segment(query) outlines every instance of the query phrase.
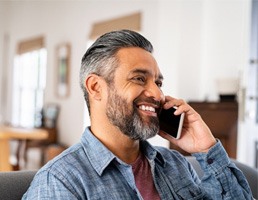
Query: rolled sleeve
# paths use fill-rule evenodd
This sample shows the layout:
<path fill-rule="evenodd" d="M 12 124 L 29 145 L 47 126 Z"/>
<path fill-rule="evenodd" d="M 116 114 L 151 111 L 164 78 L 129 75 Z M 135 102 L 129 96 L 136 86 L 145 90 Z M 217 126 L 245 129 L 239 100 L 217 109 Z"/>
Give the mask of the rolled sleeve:
<path fill-rule="evenodd" d="M 227 154 L 220 141 L 218 141 L 209 151 L 208 153 L 196 153 L 192 155 L 197 159 L 197 160 L 204 171 L 209 171 L 207 172 L 212 173 L 215 175 L 220 174 L 223 170 L 224 169 L 232 164 L 234 165 L 235 164 L 231 163 L 230 159 Z"/>
<path fill-rule="evenodd" d="M 218 142 L 210 149 L 208 153 L 197 153 L 193 154 L 193 155 L 199 163 L 201 167 L 204 172 L 204 175 L 201 182 L 201 186 L 205 192 L 208 197 L 212 199 L 229 199 L 233 200 L 244 199 L 248 200 L 249 199 L 253 199 L 251 191 L 248 182 L 243 174 L 230 159 L 227 154 L 220 141 L 216 141 Z"/>

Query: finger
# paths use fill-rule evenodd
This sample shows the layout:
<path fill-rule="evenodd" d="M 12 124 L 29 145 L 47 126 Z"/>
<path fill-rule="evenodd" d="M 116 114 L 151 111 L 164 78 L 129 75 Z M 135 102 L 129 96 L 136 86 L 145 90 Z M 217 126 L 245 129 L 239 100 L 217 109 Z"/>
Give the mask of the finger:
<path fill-rule="evenodd" d="M 172 107 L 176 108 L 176 110 L 174 114 L 177 115 L 182 114 L 184 112 L 188 112 L 191 108 L 185 101 L 181 99 L 169 98 L 171 100 L 165 103 L 167 104 L 164 105 L 164 109 L 168 109 Z"/>
<path fill-rule="evenodd" d="M 175 106 L 177 107 L 185 103 L 184 102 L 182 99 L 178 99 L 168 96 L 166 96 L 165 99 L 165 104 L 163 105 L 164 109 L 168 109 Z"/>
<path fill-rule="evenodd" d="M 163 106 L 164 109 L 168 109 L 172 107 L 176 107 L 177 109 L 174 114 L 177 115 L 179 115 L 183 113 L 183 112 L 187 114 L 187 115 L 191 115 L 196 113 L 196 111 L 188 104 L 182 99 L 177 99 L 170 96 L 165 96 L 165 104 Z"/>
<path fill-rule="evenodd" d="M 190 114 L 191 109 L 192 109 L 187 103 L 183 102 L 181 105 L 177 106 L 177 108 L 174 114 L 177 115 L 184 113 L 186 113 Z"/>

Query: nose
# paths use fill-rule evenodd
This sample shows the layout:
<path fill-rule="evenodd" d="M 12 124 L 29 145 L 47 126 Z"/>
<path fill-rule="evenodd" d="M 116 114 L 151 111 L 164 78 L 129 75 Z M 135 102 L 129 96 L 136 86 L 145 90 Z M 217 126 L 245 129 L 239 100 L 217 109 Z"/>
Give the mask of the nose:
<path fill-rule="evenodd" d="M 165 99 L 165 97 L 161 89 L 156 83 L 152 82 L 153 83 L 149 83 L 148 86 L 147 84 L 144 92 L 145 96 L 153 99 L 156 101 L 163 102 Z"/>

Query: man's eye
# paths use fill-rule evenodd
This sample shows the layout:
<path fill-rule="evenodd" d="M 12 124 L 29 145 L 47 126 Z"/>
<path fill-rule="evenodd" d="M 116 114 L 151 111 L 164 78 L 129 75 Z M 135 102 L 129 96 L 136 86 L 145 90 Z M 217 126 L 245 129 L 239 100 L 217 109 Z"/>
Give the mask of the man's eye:
<path fill-rule="evenodd" d="M 160 89 L 162 87 L 163 83 L 161 82 L 156 82 L 156 84 Z"/>
<path fill-rule="evenodd" d="M 134 80 L 136 80 L 138 82 L 145 83 L 145 78 L 143 77 L 135 77 Z"/>

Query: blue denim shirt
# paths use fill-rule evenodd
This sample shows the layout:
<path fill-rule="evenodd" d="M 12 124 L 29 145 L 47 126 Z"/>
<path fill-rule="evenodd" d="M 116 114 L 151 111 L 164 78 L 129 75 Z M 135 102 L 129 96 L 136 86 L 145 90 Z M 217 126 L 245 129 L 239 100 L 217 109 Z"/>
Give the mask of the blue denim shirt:
<path fill-rule="evenodd" d="M 81 142 L 71 147 L 40 169 L 34 178 L 28 191 L 24 194 L 23 199 L 35 200 L 38 199 L 53 199 L 57 200 L 72 199 L 89 199 L 93 200 L 102 199 L 133 200 L 142 198 L 137 188 L 135 183 L 131 165 L 126 164 L 118 158 L 103 145 L 87 128 L 81 138 Z M 252 199 L 251 191 L 245 178 L 243 175 L 230 160 L 220 142 L 219 142 L 206 154 L 194 154 L 204 171 L 204 177 L 200 180 L 192 167 L 180 153 L 161 147 L 154 147 L 145 141 L 140 143 L 142 151 L 149 161 L 155 185 L 161 199 L 168 200 L 180 200 L 184 199 L 188 200 L 195 199 L 216 199 L 244 200 Z"/>

